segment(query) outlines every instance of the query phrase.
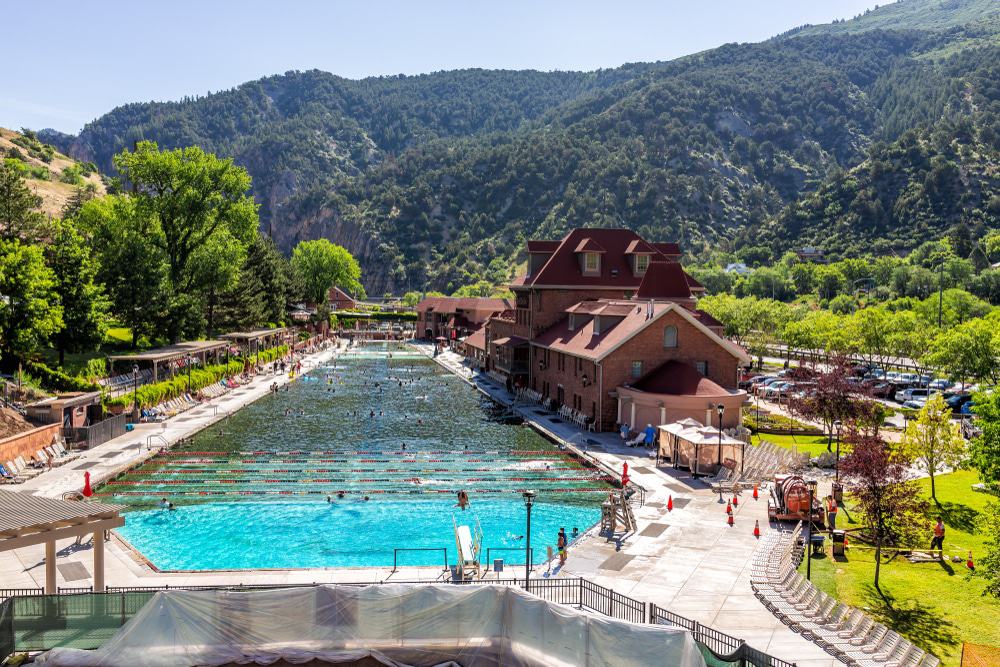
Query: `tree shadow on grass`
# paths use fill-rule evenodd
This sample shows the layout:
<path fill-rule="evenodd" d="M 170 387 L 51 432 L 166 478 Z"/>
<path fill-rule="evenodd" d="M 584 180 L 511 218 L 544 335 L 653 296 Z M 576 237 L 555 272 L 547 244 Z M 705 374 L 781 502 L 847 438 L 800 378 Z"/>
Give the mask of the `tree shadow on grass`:
<path fill-rule="evenodd" d="M 976 526 L 979 516 L 979 512 L 969 506 L 958 503 L 945 501 L 941 503 L 941 507 L 937 513 L 941 515 L 944 519 L 946 524 L 962 531 L 972 533 L 976 532 Z M 936 508 L 932 505 L 930 508 L 931 515 L 935 515 Z"/>
<path fill-rule="evenodd" d="M 870 583 L 863 586 L 864 610 L 875 619 L 908 638 L 915 644 L 926 651 L 933 652 L 940 646 L 956 646 L 960 640 L 955 631 L 955 626 L 938 611 L 915 600 L 899 601 L 885 587 L 881 595 Z"/>

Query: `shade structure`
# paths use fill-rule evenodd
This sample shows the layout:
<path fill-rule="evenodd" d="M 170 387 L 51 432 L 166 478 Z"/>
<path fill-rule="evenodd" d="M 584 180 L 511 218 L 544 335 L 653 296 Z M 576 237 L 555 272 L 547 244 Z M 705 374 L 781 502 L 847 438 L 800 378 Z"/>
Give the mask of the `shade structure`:
<path fill-rule="evenodd" d="M 739 468 L 746 443 L 723 433 L 716 428 L 699 424 L 691 425 L 691 419 L 659 426 L 659 455 L 662 460 L 672 461 L 675 466 L 682 466 L 704 474 L 715 474 L 718 470 L 720 461 L 732 468 Z"/>

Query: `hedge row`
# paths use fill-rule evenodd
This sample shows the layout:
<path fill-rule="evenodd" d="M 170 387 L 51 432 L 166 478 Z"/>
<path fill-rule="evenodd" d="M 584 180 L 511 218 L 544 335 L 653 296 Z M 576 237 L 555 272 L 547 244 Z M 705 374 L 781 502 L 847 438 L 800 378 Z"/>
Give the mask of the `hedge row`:
<path fill-rule="evenodd" d="M 137 390 L 114 398 L 105 398 L 105 406 L 109 408 L 129 408 L 136 400 L 141 408 L 151 407 L 189 392 L 189 374 L 184 370 L 169 380 L 140 386 Z M 244 361 L 238 358 L 230 361 L 226 364 L 210 365 L 200 368 L 192 368 L 190 372 L 190 392 L 196 392 L 225 378 L 242 373 L 244 369 Z M 269 363 L 285 355 L 288 350 L 287 346 L 279 346 L 248 357 L 247 362 L 252 365 L 256 363 Z"/>
<path fill-rule="evenodd" d="M 26 365 L 27 370 L 31 375 L 39 380 L 43 386 L 51 390 L 60 391 L 80 391 L 87 392 L 100 390 L 101 386 L 84 378 L 71 376 L 57 369 L 53 369 L 38 361 L 28 361 Z"/>

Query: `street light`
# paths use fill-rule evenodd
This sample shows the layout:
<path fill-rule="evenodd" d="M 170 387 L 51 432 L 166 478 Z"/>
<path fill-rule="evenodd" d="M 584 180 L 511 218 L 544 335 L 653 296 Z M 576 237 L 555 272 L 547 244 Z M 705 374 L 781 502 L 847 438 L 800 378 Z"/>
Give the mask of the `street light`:
<path fill-rule="evenodd" d="M 133 365 L 133 369 L 134 399 L 134 411 L 133 418 L 138 422 L 139 411 L 139 407 L 138 403 L 137 394 L 139 371 L 139 368 L 137 364 Z"/>
<path fill-rule="evenodd" d="M 722 421 L 725 410 L 725 406 L 721 403 L 716 405 L 718 418 L 719 441 L 718 448 L 718 465 L 722 465 L 721 449 L 722 447 Z"/>
<path fill-rule="evenodd" d="M 813 505 L 816 491 L 818 484 L 817 480 L 812 479 L 807 481 L 809 492 L 808 518 L 809 530 L 808 539 L 805 546 L 805 550 L 807 561 L 807 580 L 811 580 L 811 569 L 812 547 L 813 527 L 812 523 L 813 509 Z"/>
<path fill-rule="evenodd" d="M 536 494 L 534 491 L 529 490 L 522 493 L 527 512 L 526 525 L 526 551 L 525 574 L 525 588 L 528 589 L 529 585 L 531 558 L 531 511 Z"/>
<path fill-rule="evenodd" d="M 840 420 L 836 420 L 833 424 L 836 434 L 837 439 L 836 448 L 835 473 L 834 492 L 839 485 L 839 468 L 840 452 L 841 432 L 842 424 Z"/>
<path fill-rule="evenodd" d="M 186 360 L 187 364 L 188 386 L 188 392 L 190 395 L 192 386 L 191 379 L 191 367 L 195 358 L 190 354 L 188 354 Z"/>

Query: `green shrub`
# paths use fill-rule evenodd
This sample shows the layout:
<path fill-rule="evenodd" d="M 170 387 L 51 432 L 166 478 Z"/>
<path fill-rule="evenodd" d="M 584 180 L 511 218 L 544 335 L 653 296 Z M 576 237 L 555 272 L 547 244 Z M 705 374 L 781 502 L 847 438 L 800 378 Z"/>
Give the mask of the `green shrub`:
<path fill-rule="evenodd" d="M 59 370 L 50 368 L 43 363 L 31 361 L 26 364 L 30 373 L 39 380 L 42 386 L 51 391 L 100 391 L 100 386 L 86 379 L 71 376 Z"/>
<path fill-rule="evenodd" d="M 82 168 L 78 165 L 70 165 L 63 170 L 59 177 L 59 180 L 64 183 L 75 185 L 80 185 L 83 183 L 82 172 Z"/>

